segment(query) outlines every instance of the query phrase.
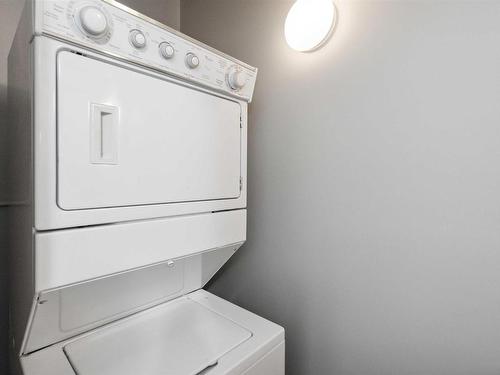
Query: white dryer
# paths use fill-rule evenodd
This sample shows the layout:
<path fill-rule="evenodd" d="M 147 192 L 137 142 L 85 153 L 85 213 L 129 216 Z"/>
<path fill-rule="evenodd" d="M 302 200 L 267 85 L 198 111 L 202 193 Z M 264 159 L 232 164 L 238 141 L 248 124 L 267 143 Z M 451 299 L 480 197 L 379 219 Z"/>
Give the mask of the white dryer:
<path fill-rule="evenodd" d="M 279 375 L 284 373 L 284 330 L 279 326 L 204 291 L 203 287 L 246 240 L 247 105 L 252 99 L 257 70 L 111 0 L 28 0 L 9 55 L 10 150 L 11 212 L 10 223 L 12 263 L 13 372 L 29 375 L 115 375 L 140 374 L 149 375 L 242 374 Z"/>

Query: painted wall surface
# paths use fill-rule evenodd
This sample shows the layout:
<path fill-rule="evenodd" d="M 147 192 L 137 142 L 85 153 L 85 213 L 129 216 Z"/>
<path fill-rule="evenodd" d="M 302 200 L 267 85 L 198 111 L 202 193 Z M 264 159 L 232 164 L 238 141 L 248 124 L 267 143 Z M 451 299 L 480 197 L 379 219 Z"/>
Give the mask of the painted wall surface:
<path fill-rule="evenodd" d="M 3 193 L 6 189 L 4 184 L 8 183 L 5 177 L 6 170 L 5 159 L 6 139 L 5 135 L 7 116 L 7 59 L 10 47 L 24 3 L 24 0 L 2 0 L 0 3 L 0 229 L 0 374 L 8 374 L 8 316 L 9 312 L 8 305 L 8 281 L 6 231 L 7 215 L 6 198 Z"/>
<path fill-rule="evenodd" d="M 181 11 L 182 31 L 260 68 L 256 91 L 249 115 L 249 206 L 248 243 L 237 253 L 212 284 L 210 290 L 284 326 L 287 334 L 287 375 L 499 375 L 500 369 L 500 1 L 337 1 L 340 17 L 336 33 L 326 46 L 314 53 L 302 54 L 288 49 L 283 38 L 283 23 L 291 2 L 278 0 L 184 0 Z"/>
<path fill-rule="evenodd" d="M 7 100 L 7 59 L 11 44 L 24 3 L 24 0 L 0 0 L 0 121 L 6 121 Z M 7 257 L 7 250 L 5 238 L 7 211 L 5 197 L 0 195 L 0 374 L 7 374 L 8 322 L 8 295 L 7 284 L 8 280 Z M 180 0 L 121 0 L 122 3 L 161 22 L 178 29 L 180 24 Z M 4 154 L 6 138 L 4 132 L 6 127 L 0 123 L 0 192 L 6 191 L 1 185 L 7 183 L 5 176 L 5 158 Z"/>
<path fill-rule="evenodd" d="M 7 59 L 11 44 L 24 3 L 24 0 L 2 0 L 0 3 L 0 121 L 6 121 L 7 109 Z M 5 147 L 4 143 L 6 140 L 4 132 L 6 128 L 4 124 L 0 124 L 0 207 L 4 203 L 7 197 L 3 196 L 6 190 L 4 186 L 7 182 L 4 177 L 5 173 Z"/>
<path fill-rule="evenodd" d="M 133 9 L 169 26 L 178 30 L 180 27 L 180 0 L 119 0 L 117 1 Z"/>

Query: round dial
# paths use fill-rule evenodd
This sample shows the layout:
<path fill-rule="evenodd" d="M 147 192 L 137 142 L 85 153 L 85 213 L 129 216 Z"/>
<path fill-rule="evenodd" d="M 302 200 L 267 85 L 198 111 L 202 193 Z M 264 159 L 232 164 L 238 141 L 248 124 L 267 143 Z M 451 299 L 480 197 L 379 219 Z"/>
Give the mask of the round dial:
<path fill-rule="evenodd" d="M 109 27 L 107 18 L 103 11 L 96 7 L 97 6 L 87 5 L 79 10 L 78 15 L 79 21 L 82 28 L 85 32 L 91 36 L 98 37 L 103 35 L 107 32 Z"/>
<path fill-rule="evenodd" d="M 194 69 L 198 67 L 200 62 L 198 57 L 193 53 L 188 53 L 186 56 L 186 64 L 189 68 Z"/>
<path fill-rule="evenodd" d="M 173 47 L 170 43 L 166 42 L 162 42 L 159 46 L 159 50 L 162 57 L 166 59 L 170 59 L 174 56 L 175 52 L 175 51 Z"/>
<path fill-rule="evenodd" d="M 134 47 L 138 49 L 142 49 L 146 47 L 147 41 L 145 36 L 143 32 L 139 30 L 132 30 L 131 32 L 130 30 L 129 38 L 130 42 Z"/>
<path fill-rule="evenodd" d="M 238 67 L 234 66 L 229 69 L 229 70 L 227 74 L 227 82 L 230 88 L 234 90 L 238 90 L 242 89 L 245 85 L 247 81 L 247 77 L 245 72 L 241 71 Z"/>

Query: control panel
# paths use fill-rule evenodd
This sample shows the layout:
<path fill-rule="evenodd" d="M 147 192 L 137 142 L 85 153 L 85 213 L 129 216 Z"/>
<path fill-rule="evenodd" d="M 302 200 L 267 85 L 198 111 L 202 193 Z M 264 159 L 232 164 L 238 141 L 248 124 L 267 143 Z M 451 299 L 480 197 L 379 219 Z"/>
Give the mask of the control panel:
<path fill-rule="evenodd" d="M 36 32 L 51 35 L 129 60 L 142 65 L 221 91 L 251 102 L 257 73 L 257 69 L 212 49 L 192 39 L 138 14 L 134 14 L 119 4 L 112 1 L 96 0 L 43 0 L 35 2 L 35 24 Z"/>

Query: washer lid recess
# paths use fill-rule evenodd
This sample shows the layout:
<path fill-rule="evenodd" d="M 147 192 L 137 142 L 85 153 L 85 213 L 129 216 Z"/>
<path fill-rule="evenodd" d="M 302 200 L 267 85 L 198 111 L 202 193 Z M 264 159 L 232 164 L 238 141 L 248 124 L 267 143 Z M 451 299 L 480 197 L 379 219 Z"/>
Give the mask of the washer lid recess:
<path fill-rule="evenodd" d="M 194 375 L 208 367 L 217 363 L 218 359 L 251 337 L 252 333 L 231 321 L 193 301 L 184 297 L 140 314 L 84 337 L 65 346 L 64 351 L 76 372 L 80 375 L 135 375 L 139 374 L 150 375 L 156 374 L 171 375 Z"/>

